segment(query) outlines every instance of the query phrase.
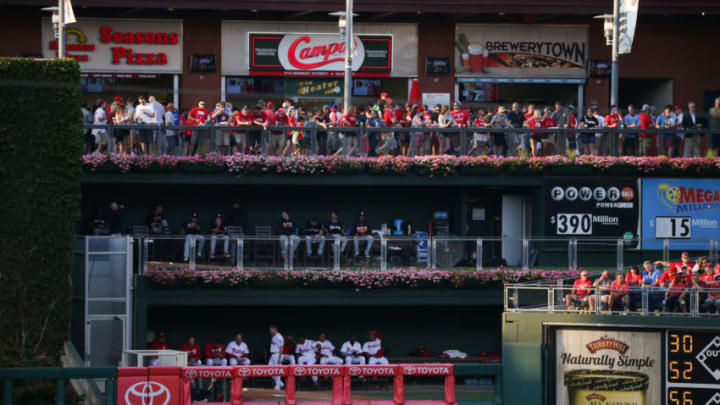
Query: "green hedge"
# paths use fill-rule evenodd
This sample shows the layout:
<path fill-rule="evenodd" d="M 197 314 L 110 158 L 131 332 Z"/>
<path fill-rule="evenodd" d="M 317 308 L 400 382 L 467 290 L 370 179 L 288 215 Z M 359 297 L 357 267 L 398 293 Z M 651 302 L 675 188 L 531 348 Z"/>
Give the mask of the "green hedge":
<path fill-rule="evenodd" d="M 32 59 L 0 58 L 0 187 L 0 357 L 0 365 L 9 365 L 44 357 L 56 363 L 64 341 L 69 338 L 70 322 L 72 249 L 74 230 L 79 217 L 82 144 L 80 74 L 78 64 L 71 60 L 57 60 L 37 61 Z"/>

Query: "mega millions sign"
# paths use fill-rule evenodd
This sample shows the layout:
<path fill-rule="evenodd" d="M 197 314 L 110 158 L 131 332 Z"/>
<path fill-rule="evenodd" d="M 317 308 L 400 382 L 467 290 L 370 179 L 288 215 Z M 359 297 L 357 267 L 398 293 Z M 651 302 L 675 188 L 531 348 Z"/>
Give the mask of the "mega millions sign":
<path fill-rule="evenodd" d="M 720 182 L 715 179 L 671 179 L 643 179 L 642 186 L 643 193 L 642 223 L 643 249 L 661 249 L 663 244 L 662 239 L 681 239 L 671 243 L 671 248 L 690 250 L 696 249 L 701 250 L 707 249 L 707 239 L 715 239 L 719 236 L 720 208 Z"/>
<path fill-rule="evenodd" d="M 338 34 L 321 34 L 287 33 L 283 34 L 249 33 L 250 74 L 294 76 L 306 77 L 311 76 L 341 76 L 345 66 L 344 60 L 347 45 Z M 373 76 L 380 77 L 389 76 L 392 66 L 392 35 L 358 35 L 353 37 L 352 52 L 352 69 L 356 76 Z"/>

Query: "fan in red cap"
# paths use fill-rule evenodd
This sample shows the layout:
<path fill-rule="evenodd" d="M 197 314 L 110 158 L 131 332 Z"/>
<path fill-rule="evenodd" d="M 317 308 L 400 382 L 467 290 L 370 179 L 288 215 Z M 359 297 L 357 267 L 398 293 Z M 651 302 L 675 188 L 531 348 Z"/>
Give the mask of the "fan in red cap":
<path fill-rule="evenodd" d="M 380 331 L 372 331 L 368 333 L 368 341 L 364 343 L 362 349 L 364 354 L 368 359 L 368 365 L 383 364 L 389 364 L 388 359 L 384 356 L 385 352 L 382 348 L 381 339 L 380 337 L 381 335 Z"/>

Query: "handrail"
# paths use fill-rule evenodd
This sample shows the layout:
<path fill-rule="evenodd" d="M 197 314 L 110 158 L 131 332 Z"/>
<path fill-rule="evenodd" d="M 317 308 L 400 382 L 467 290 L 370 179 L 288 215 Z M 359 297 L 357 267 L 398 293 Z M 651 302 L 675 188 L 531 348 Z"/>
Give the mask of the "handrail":
<path fill-rule="evenodd" d="M 15 380 L 25 380 L 56 379 L 56 384 L 55 405 L 65 405 L 65 381 L 71 379 L 105 379 L 105 405 L 113 405 L 116 401 L 115 397 L 117 378 L 117 367 L 78 367 L 74 368 L 52 367 L 4 367 L 0 369 L 0 380 L 4 380 L 3 389 L 3 405 L 13 405 L 13 385 Z"/>

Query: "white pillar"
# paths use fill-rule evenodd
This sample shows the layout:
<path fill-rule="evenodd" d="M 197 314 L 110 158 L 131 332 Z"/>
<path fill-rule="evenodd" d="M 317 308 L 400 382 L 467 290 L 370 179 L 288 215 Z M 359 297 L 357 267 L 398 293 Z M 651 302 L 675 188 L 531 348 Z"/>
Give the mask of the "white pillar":
<path fill-rule="evenodd" d="M 173 78 L 173 105 L 174 103 L 176 109 L 180 109 L 179 102 L 179 75 L 174 73 Z"/>
<path fill-rule="evenodd" d="M 222 75 L 224 76 L 221 76 L 221 100 L 222 102 L 226 102 L 226 76 Z"/>
<path fill-rule="evenodd" d="M 584 112 L 584 83 L 580 83 L 579 85 L 578 83 L 578 94 L 577 109 L 578 119 L 583 116 Z"/>

